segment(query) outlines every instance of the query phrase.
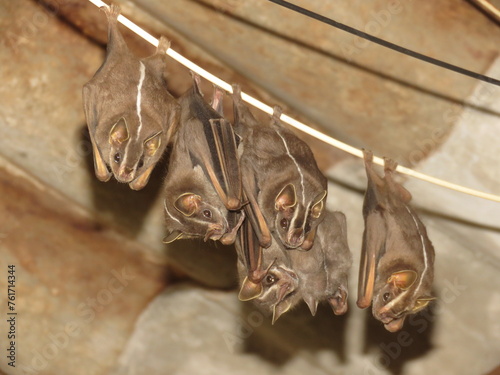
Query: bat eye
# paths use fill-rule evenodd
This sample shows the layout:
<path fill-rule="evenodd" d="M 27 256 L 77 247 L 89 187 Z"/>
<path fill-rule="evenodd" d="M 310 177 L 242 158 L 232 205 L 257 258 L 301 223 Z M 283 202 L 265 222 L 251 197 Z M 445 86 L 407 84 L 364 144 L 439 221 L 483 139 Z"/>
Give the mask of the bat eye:
<path fill-rule="evenodd" d="M 289 224 L 287 219 L 283 218 L 280 222 L 280 225 L 282 229 L 288 229 L 288 226 Z"/>
<path fill-rule="evenodd" d="M 138 163 L 137 168 L 139 169 L 143 167 L 144 165 L 144 158 L 142 157 Z"/>
<path fill-rule="evenodd" d="M 266 284 L 270 285 L 274 283 L 276 280 L 276 278 L 272 275 L 267 275 L 265 279 Z"/>
<path fill-rule="evenodd" d="M 384 293 L 383 296 L 383 300 L 384 302 L 388 302 L 388 301 L 390 297 L 390 293 Z"/>
<path fill-rule="evenodd" d="M 114 162 L 118 164 L 119 162 L 120 164 L 121 159 L 121 155 L 118 153 L 117 152 L 114 156 Z"/>
<path fill-rule="evenodd" d="M 202 213 L 204 217 L 210 219 L 212 216 L 212 214 L 210 210 L 204 210 Z"/>

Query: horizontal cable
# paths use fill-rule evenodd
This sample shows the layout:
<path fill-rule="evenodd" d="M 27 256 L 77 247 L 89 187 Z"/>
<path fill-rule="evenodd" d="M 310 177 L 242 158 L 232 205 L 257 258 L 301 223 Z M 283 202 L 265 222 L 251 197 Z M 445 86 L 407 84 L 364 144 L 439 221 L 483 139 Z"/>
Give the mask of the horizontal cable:
<path fill-rule="evenodd" d="M 342 30 L 393 50 L 426 62 L 464 75 L 496 85 L 500 86 L 500 80 L 478 73 L 457 66 L 408 49 L 369 34 L 309 10 L 283 0 L 267 0 L 276 4 L 316 20 Z"/>
<path fill-rule="evenodd" d="M 297 120 L 282 113 L 280 119 L 284 122 L 303 132 L 332 146 L 363 159 L 363 151 L 333 138 L 316 130 Z M 453 190 L 477 197 L 494 201 L 500 202 L 500 196 L 479 191 L 448 182 L 413 170 L 399 165 L 397 171 L 404 174 Z M 170 48 L 165 52 L 175 60 L 189 69 L 228 92 L 232 93 L 232 86 L 184 57 Z M 154 37 L 122 15 L 119 15 L 118 21 L 151 44 L 157 47 L 159 42 L 157 38 Z M 247 94 L 242 92 L 242 100 L 266 113 L 272 115 L 273 111 L 272 107 Z M 98 7 L 108 6 L 107 4 L 99 0 L 87 0 Z M 384 160 L 379 157 L 374 157 L 374 163 L 380 165 L 384 165 Z"/>

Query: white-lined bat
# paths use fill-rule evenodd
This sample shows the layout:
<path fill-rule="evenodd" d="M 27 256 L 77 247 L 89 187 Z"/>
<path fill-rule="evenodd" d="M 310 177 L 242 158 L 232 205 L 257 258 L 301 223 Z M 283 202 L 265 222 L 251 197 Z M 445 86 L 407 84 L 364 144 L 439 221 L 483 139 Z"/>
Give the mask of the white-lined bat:
<path fill-rule="evenodd" d="M 319 224 L 315 243 L 308 253 L 294 249 L 286 249 L 279 240 L 274 240 L 269 248 L 265 249 L 259 248 L 261 258 L 253 262 L 258 270 L 253 279 L 248 267 L 252 268 L 252 260 L 247 258 L 245 250 L 251 242 L 247 242 L 240 236 L 240 243 L 237 242 L 238 260 L 238 265 L 241 287 L 239 296 L 240 300 L 252 300 L 262 311 L 272 314 L 272 324 L 282 315 L 291 309 L 303 299 L 311 310 L 312 315 L 315 315 L 318 303 L 324 301 L 328 302 L 336 315 L 344 314 L 347 310 L 347 295 L 348 273 L 352 263 L 352 257 L 348 247 L 345 216 L 339 212 L 327 212 L 323 221 Z M 253 246 L 258 246 L 256 236 L 253 240 Z"/>
<path fill-rule="evenodd" d="M 352 256 L 348 246 L 347 237 L 347 227 L 345 215 L 340 212 L 326 212 L 325 217 L 318 227 L 315 244 L 309 252 L 293 251 L 288 251 L 292 268 L 297 274 L 301 282 L 301 293 L 313 316 L 316 314 L 318 303 L 324 301 L 329 303 L 335 315 L 341 315 L 346 313 L 348 308 L 347 300 L 348 294 L 348 276 L 352 261 Z"/>
<path fill-rule="evenodd" d="M 327 180 L 319 170 L 314 157 L 308 145 L 283 126 L 279 120 L 282 111 L 276 106 L 269 125 L 260 124 L 251 113 L 241 98 L 241 91 L 238 85 L 233 85 L 233 96 L 235 119 L 235 132 L 242 137 L 240 161 L 246 195 L 255 214 L 256 220 L 253 224 L 262 246 L 269 246 L 271 239 L 270 232 L 275 232 L 285 247 L 292 249 L 298 248 L 309 250 L 313 245 L 316 228 L 323 218 L 327 189 Z"/>
<path fill-rule="evenodd" d="M 144 59 L 139 59 L 130 52 L 118 28 L 117 21 L 121 9 L 115 5 L 103 8 L 108 20 L 108 42 L 105 60 L 94 76 L 83 88 L 83 99 L 86 118 L 93 150 L 95 172 L 99 181 L 108 181 L 113 174 L 118 182 L 127 183 L 134 190 L 142 189 L 147 183 L 151 173 L 177 128 L 180 113 L 178 104 L 168 91 L 165 79 L 166 52 L 170 44 L 166 38 L 160 38 L 158 49 L 154 55 Z"/>
<path fill-rule="evenodd" d="M 179 98 L 181 109 L 180 124 L 170 158 L 169 169 L 166 178 L 164 207 L 166 224 L 169 233 L 164 242 L 171 242 L 179 238 L 202 237 L 206 240 L 219 240 L 224 244 L 232 244 L 236 237 L 236 233 L 245 215 L 240 211 L 242 203 L 242 190 L 236 140 L 231 124 L 213 108 L 205 102 L 199 88 L 199 77 L 193 74 L 194 82 L 192 88 Z M 222 91 L 215 90 L 213 103 L 216 109 L 221 110 Z"/>
<path fill-rule="evenodd" d="M 363 208 L 365 227 L 360 268 L 357 305 L 361 308 L 368 308 L 373 301 L 372 311 L 375 318 L 383 323 L 388 331 L 395 332 L 402 328 L 406 315 L 415 313 L 426 307 L 434 298 L 430 296 L 433 281 L 434 249 L 424 226 L 413 209 L 408 204 L 412 197 L 409 191 L 393 180 L 393 174 L 398 164 L 389 159 L 385 159 L 384 175 L 382 179 L 373 169 L 373 156 L 371 152 L 364 151 L 365 166 L 368 182 Z"/>

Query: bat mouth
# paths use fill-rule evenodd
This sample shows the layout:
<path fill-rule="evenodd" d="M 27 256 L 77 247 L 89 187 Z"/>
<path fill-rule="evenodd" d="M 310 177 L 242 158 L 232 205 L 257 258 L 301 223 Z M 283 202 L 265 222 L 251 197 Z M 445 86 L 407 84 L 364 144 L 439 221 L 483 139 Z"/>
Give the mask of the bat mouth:
<path fill-rule="evenodd" d="M 384 325 L 392 325 L 390 324 L 401 319 L 404 319 L 404 311 L 403 311 L 399 313 L 395 313 L 391 311 L 381 312 L 379 311 L 378 313 L 374 314 L 377 320 L 381 321 Z"/>
<path fill-rule="evenodd" d="M 208 239 L 216 241 L 220 240 L 223 242 L 221 243 L 227 242 L 231 239 L 230 236 L 226 236 L 226 238 L 223 238 L 224 236 L 227 232 L 225 228 L 221 225 L 218 224 L 210 226 L 205 235 L 204 239 L 205 243 Z"/>
<path fill-rule="evenodd" d="M 135 172 L 133 169 L 125 168 L 120 168 L 116 174 L 115 175 L 116 180 L 121 183 L 128 183 L 132 182 L 135 178 Z"/>

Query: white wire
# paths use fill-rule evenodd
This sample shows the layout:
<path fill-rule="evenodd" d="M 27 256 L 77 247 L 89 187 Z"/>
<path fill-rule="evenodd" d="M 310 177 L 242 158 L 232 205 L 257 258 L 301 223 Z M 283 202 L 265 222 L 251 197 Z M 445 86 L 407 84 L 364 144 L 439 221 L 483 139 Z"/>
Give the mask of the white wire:
<path fill-rule="evenodd" d="M 500 202 L 500 196 L 483 192 L 456 184 L 427 175 L 402 166 L 398 166 L 397 171 L 404 174 L 453 190 L 481 198 L 497 202 Z M 363 158 L 363 152 L 356 148 L 333 138 L 318 131 L 297 120 L 296 120 L 282 113 L 280 119 L 284 122 L 307 134 L 328 144 L 360 158 Z M 232 86 L 189 60 L 170 48 L 165 52 L 172 58 L 189 69 L 223 89 L 232 93 Z M 122 15 L 120 15 L 118 21 L 157 48 L 159 40 Z M 273 114 L 273 108 L 253 97 L 248 94 L 241 92 L 242 100 L 266 113 Z M 109 6 L 100 0 L 87 0 L 98 7 Z M 373 162 L 379 165 L 384 165 L 383 159 L 378 157 L 374 157 Z"/>

